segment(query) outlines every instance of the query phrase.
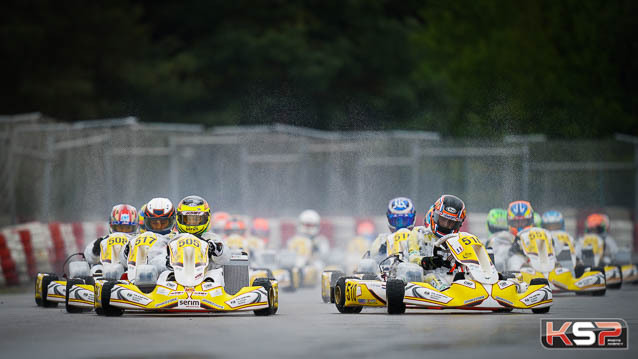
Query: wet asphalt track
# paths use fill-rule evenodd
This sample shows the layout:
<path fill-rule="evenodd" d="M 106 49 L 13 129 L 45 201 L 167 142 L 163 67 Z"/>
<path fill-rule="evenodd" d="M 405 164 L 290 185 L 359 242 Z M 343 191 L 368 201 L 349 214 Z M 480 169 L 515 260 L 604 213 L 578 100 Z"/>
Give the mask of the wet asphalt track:
<path fill-rule="evenodd" d="M 428 311 L 411 311 L 401 316 L 389 316 L 381 309 L 368 309 L 357 315 L 339 315 L 334 305 L 320 303 L 319 289 L 280 294 L 280 312 L 272 317 L 255 317 L 251 312 L 229 315 L 169 315 L 127 314 L 118 318 L 99 317 L 92 313 L 68 314 L 61 307 L 46 309 L 36 307 L 31 294 L 0 294 L 0 358 L 212 358 L 369 358 L 437 358 L 446 359 L 464 357 L 518 358 L 573 357 L 586 358 L 635 357 L 638 352 L 638 286 L 628 286 L 619 291 L 609 291 L 606 297 L 557 297 L 549 314 L 539 315 L 524 313 L 495 314 L 491 313 Z M 540 346 L 540 317 L 572 318 L 624 318 L 629 325 L 629 351 L 547 351 Z"/>

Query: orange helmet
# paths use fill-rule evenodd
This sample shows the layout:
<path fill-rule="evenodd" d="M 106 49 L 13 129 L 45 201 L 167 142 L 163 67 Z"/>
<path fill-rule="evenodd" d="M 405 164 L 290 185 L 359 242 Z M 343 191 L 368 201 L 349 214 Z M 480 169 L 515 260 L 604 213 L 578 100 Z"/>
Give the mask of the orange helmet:
<path fill-rule="evenodd" d="M 223 212 L 220 211 L 212 213 L 211 218 L 211 228 L 214 233 L 221 234 L 224 230 L 226 222 L 230 219 L 230 214 L 226 212 Z"/>
<path fill-rule="evenodd" d="M 233 217 L 231 218 L 225 222 L 224 229 L 224 234 L 227 236 L 235 234 L 241 236 L 245 235 L 246 229 L 246 223 L 241 219 L 237 217 Z"/>
<path fill-rule="evenodd" d="M 270 236 L 270 228 L 269 223 L 267 219 L 258 217 L 253 219 L 251 229 L 251 234 L 256 237 L 267 240 Z"/>
<path fill-rule="evenodd" d="M 363 220 L 357 225 L 356 230 L 356 234 L 360 236 L 372 236 L 374 235 L 376 230 L 375 227 L 374 223 L 370 220 Z"/>
<path fill-rule="evenodd" d="M 586 233 L 606 234 L 610 228 L 610 221 L 608 215 L 597 213 L 589 215 L 586 219 L 585 224 L 585 229 Z"/>

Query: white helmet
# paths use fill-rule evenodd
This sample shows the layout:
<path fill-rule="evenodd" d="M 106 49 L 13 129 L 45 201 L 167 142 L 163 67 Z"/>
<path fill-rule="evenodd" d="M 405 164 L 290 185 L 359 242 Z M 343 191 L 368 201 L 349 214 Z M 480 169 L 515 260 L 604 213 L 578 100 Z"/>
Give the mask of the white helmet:
<path fill-rule="evenodd" d="M 321 219 L 319 214 L 313 210 L 309 209 L 303 211 L 298 218 L 298 233 L 308 236 L 313 237 L 319 234 L 320 228 L 320 223 Z"/>

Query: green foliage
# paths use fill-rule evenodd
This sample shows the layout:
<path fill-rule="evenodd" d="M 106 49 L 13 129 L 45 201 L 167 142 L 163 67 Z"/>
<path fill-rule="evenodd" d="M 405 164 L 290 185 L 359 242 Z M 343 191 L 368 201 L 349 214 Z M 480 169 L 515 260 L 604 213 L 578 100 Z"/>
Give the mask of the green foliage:
<path fill-rule="evenodd" d="M 540 0 L 503 1 L 491 0 L 455 1 L 346 0 L 266 1 L 233 0 L 164 2 L 119 0 L 105 2 L 12 0 L 0 4 L 0 51 L 2 55 L 0 113 L 40 111 L 52 116 L 70 120 L 134 114 L 148 121 L 199 122 L 211 125 L 285 123 L 328 129 L 424 129 L 456 136 L 499 136 L 503 134 L 540 132 L 556 137 L 597 137 L 619 132 L 638 134 L 636 103 L 637 51 L 635 33 L 638 7 L 634 1 L 562 1 Z"/>

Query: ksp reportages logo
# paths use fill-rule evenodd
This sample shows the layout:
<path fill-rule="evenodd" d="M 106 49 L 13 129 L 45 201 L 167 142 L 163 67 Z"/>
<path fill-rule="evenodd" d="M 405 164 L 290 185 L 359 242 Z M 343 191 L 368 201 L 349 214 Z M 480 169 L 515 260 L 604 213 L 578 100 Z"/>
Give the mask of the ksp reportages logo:
<path fill-rule="evenodd" d="M 544 347 L 550 349 L 628 349 L 628 327 L 626 322 L 622 319 L 579 319 L 541 319 L 541 342 Z"/>

